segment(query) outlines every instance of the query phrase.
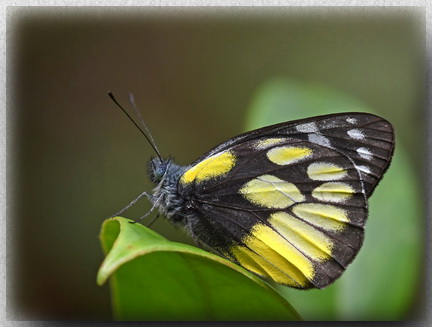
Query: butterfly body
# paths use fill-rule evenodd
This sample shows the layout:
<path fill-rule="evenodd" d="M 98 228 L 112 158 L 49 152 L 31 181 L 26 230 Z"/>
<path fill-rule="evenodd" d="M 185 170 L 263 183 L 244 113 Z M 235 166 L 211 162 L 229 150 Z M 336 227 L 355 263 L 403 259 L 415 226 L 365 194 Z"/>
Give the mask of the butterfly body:
<path fill-rule="evenodd" d="M 167 217 L 173 223 L 184 226 L 186 219 L 187 200 L 179 196 L 178 191 L 178 182 L 180 177 L 187 168 L 175 164 L 171 159 L 162 160 L 162 161 L 157 158 L 153 158 L 149 163 L 148 168 L 148 173 L 152 182 L 156 184 L 156 186 L 150 199 L 158 208 L 160 213 Z"/>
<path fill-rule="evenodd" d="M 177 165 L 171 160 L 152 159 L 149 164 L 149 176 L 156 186 L 150 199 L 170 221 L 185 228 L 199 245 L 208 248 L 259 275 L 285 285 L 301 289 L 325 287 L 341 276 L 347 266 L 355 257 L 363 243 L 368 207 L 367 201 L 389 165 L 394 150 L 394 136 L 391 124 L 376 115 L 360 113 L 347 113 L 315 117 L 269 126 L 237 136 L 221 144 L 187 167 Z"/>

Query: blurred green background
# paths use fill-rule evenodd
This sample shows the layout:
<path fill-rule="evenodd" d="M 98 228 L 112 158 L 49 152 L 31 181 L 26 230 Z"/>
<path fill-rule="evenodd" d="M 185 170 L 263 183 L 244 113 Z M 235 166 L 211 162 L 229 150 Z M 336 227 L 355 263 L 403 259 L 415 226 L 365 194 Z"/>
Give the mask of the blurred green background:
<path fill-rule="evenodd" d="M 25 8 L 9 7 L 7 24 L 8 98 L 8 222 L 8 319 L 53 320 L 111 320 L 109 288 L 96 286 L 96 272 L 103 259 L 98 237 L 102 221 L 120 209 L 143 191 L 153 188 L 146 175 L 146 163 L 153 154 L 145 140 L 105 94 L 110 89 L 124 105 L 128 106 L 127 93 L 132 92 L 162 153 L 173 156 L 178 164 L 188 164 L 217 144 L 252 127 L 274 119 L 281 121 L 346 110 L 329 106 L 320 112 L 312 105 L 292 101 L 301 91 L 305 100 L 309 94 L 346 100 L 328 103 L 355 103 L 355 107 L 381 115 L 393 123 L 397 134 L 395 173 L 390 169 L 383 183 L 389 183 L 383 192 L 378 188 L 372 199 L 370 220 L 366 229 L 366 243 L 354 265 L 367 265 L 347 271 L 334 297 L 333 286 L 324 291 L 299 292 L 284 289 L 290 302 L 305 319 L 355 319 L 390 320 L 411 318 L 422 305 L 424 222 L 423 211 L 425 91 L 424 12 L 410 8 L 229 8 Z M 160 218 L 152 228 L 169 239 L 194 244 L 190 239 Z M 363 284 L 369 272 L 381 270 L 386 284 Z M 127 217 L 137 218 L 150 208 L 145 200 L 128 212 Z M 363 306 L 368 297 L 384 303 L 373 312 L 367 311 Z M 396 198 L 405 207 L 403 211 L 387 206 Z M 375 238 L 383 241 L 385 251 L 369 242 Z M 348 298 L 358 299 L 358 305 L 345 305 Z M 278 103 L 292 104 L 281 112 Z M 390 214 L 395 219 L 380 219 L 381 214 Z M 393 304 L 395 284 L 399 301 Z M 390 265 L 393 273 L 381 269 Z"/>

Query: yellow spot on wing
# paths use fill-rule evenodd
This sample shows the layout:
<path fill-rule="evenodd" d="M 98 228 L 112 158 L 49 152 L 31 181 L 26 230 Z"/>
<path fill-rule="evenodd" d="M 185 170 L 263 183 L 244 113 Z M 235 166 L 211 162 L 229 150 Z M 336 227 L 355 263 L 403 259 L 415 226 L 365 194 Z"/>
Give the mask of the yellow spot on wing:
<path fill-rule="evenodd" d="M 294 184 L 282 180 L 272 175 L 262 175 L 246 183 L 239 191 L 244 197 L 252 203 L 265 208 L 280 208 L 278 209 L 286 208 L 295 203 L 304 201 L 305 197 Z"/>
<path fill-rule="evenodd" d="M 299 287 L 300 285 L 296 283 L 283 272 L 267 261 L 255 253 L 243 246 L 236 246 L 231 249 L 232 253 L 239 263 L 245 268 L 257 274 L 271 279 L 278 283 L 288 285 L 288 286 Z"/>
<path fill-rule="evenodd" d="M 269 139 L 265 139 L 257 141 L 255 145 L 255 148 L 260 150 L 261 149 L 265 149 L 269 147 L 283 142 L 287 140 L 283 138 L 267 138 Z"/>
<path fill-rule="evenodd" d="M 200 162 L 186 171 L 182 176 L 180 180 L 181 183 L 185 184 L 193 182 L 200 182 L 222 176 L 228 173 L 234 166 L 236 161 L 236 157 L 229 151 L 227 151 L 212 156 Z"/>
<path fill-rule="evenodd" d="M 267 156 L 269 160 L 279 165 L 288 165 L 308 157 L 312 155 L 312 149 L 304 147 L 284 146 L 276 147 L 271 149 L 267 152 Z"/>
<path fill-rule="evenodd" d="M 333 202 L 343 202 L 349 199 L 354 193 L 354 189 L 349 185 L 345 183 L 335 182 L 327 182 L 314 189 L 312 193 L 312 196 L 322 201 Z"/>
<path fill-rule="evenodd" d="M 281 235 L 288 240 L 298 249 L 313 259 L 318 261 L 322 261 L 331 257 L 331 253 L 333 244 L 330 238 L 320 231 L 308 224 L 284 212 L 278 212 L 273 214 L 272 214 L 269 221 L 274 228 Z"/>
<path fill-rule="evenodd" d="M 294 213 L 299 217 L 312 224 L 323 228 L 327 230 L 338 231 L 342 230 L 346 226 L 345 222 L 349 222 L 346 211 L 342 209 L 332 205 L 313 203 L 302 203 L 297 205 L 292 209 Z"/>
<path fill-rule="evenodd" d="M 307 171 L 309 178 L 313 180 L 326 181 L 337 180 L 343 178 L 347 173 L 347 171 L 341 167 L 335 164 L 331 163 L 320 162 L 318 163 L 313 163 L 308 167 Z"/>
<path fill-rule="evenodd" d="M 313 279 L 315 272 L 312 261 L 308 258 L 270 227 L 262 224 L 258 224 L 253 227 L 250 234 L 244 240 L 245 245 L 254 252 L 263 258 L 275 267 L 282 271 L 297 284 L 301 286 L 306 286 L 311 279 Z M 237 258 L 240 263 L 242 258 Z M 278 277 L 282 278 L 282 275 Z"/>

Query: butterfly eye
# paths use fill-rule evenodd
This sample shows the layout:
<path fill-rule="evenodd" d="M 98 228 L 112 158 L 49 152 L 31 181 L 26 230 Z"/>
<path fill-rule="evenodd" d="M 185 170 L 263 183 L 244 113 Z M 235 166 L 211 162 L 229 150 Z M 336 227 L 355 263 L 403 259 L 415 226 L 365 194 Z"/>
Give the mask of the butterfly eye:
<path fill-rule="evenodd" d="M 169 161 L 160 160 L 159 158 L 153 158 L 149 161 L 148 166 L 148 174 L 152 182 L 156 184 L 160 183 L 167 170 L 168 164 Z"/>

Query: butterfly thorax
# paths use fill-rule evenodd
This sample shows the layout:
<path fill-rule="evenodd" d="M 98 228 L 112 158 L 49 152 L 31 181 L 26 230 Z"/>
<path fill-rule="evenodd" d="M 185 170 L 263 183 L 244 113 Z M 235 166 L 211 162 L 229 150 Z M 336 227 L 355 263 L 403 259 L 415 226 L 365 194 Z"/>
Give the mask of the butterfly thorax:
<path fill-rule="evenodd" d="M 178 224 L 185 225 L 183 213 L 186 207 L 186 200 L 183 198 L 178 196 L 178 181 L 186 169 L 186 167 L 175 164 L 171 159 L 161 160 L 158 158 L 153 158 L 149 161 L 148 168 L 148 173 L 151 180 L 156 186 L 153 190 L 152 198 L 151 199 L 153 203 L 156 203 L 160 213 L 167 217 L 171 221 Z"/>

